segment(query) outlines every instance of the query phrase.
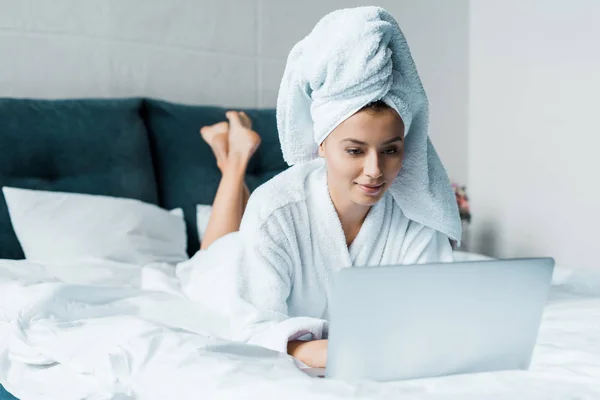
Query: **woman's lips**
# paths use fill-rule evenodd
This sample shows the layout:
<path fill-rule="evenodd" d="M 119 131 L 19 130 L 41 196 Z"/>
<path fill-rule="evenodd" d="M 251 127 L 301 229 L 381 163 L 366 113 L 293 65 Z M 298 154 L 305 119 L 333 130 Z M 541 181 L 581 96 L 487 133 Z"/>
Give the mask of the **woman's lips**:
<path fill-rule="evenodd" d="M 381 185 L 367 185 L 357 184 L 364 193 L 371 196 L 375 196 L 379 194 L 382 189 L 383 189 L 384 183 L 379 184 Z"/>

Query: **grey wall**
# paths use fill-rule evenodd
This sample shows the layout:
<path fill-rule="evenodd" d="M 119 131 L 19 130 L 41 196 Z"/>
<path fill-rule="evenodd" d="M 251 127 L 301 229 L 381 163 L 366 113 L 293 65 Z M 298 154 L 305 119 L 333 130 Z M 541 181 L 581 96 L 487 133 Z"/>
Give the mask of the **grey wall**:
<path fill-rule="evenodd" d="M 184 0 L 160 1 L 122 0 L 0 0 L 0 96 L 35 97 L 126 96 L 143 95 L 190 103 L 269 107 L 274 106 L 287 55 L 292 46 L 309 32 L 320 17 L 335 9 L 365 4 L 383 5 L 397 18 L 408 39 L 431 103 L 431 136 L 452 178 L 469 185 L 474 218 L 471 240 L 473 250 L 503 257 L 546 254 L 556 256 L 558 263 L 573 266 L 594 266 L 596 229 L 600 224 L 599 158 L 597 154 L 600 126 L 596 111 L 600 89 L 600 49 L 598 45 L 600 5 L 596 0 L 539 0 L 492 2 L 481 0 L 384 0 L 371 3 L 357 0 Z"/>
<path fill-rule="evenodd" d="M 481 1 L 471 1 L 469 179 L 474 219 L 472 236 L 475 250 L 502 257 L 549 255 L 555 257 L 558 264 L 567 267 L 597 267 L 598 228 L 600 224 L 600 156 L 600 120 L 598 116 L 600 85 L 600 26 L 598 22 L 600 3 L 594 0 L 575 0 L 568 2 L 557 0 L 506 0 L 502 2 Z"/>
<path fill-rule="evenodd" d="M 409 41 L 431 103 L 431 136 L 452 177 L 462 182 L 467 180 L 468 111 L 468 0 L 412 0 L 367 2 L 355 0 L 182 0 L 160 1 L 125 0 L 0 0 L 0 96 L 52 98 L 126 96 L 142 95 L 195 104 L 216 104 L 234 107 L 274 107 L 288 52 L 293 45 L 309 33 L 319 19 L 327 13 L 339 8 L 373 4 L 385 7 L 397 18 Z"/>

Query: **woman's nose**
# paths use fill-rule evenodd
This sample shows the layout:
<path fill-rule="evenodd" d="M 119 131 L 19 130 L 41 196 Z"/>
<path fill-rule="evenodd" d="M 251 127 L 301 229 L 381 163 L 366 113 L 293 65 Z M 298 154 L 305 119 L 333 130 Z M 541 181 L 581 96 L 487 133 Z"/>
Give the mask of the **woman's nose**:
<path fill-rule="evenodd" d="M 380 164 L 382 160 L 377 152 L 371 152 L 365 157 L 364 162 L 363 168 L 364 174 L 368 176 L 373 179 L 379 179 L 382 175 L 382 169 Z"/>

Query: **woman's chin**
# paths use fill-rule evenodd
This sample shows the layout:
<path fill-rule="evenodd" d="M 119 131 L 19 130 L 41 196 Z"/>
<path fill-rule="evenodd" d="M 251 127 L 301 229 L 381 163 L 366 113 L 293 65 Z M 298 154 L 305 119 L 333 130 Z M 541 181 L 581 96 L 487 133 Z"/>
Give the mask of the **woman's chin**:
<path fill-rule="evenodd" d="M 373 196 L 367 195 L 363 193 L 354 193 L 353 198 L 354 203 L 359 205 L 366 206 L 372 206 L 376 204 L 383 196 L 383 193 L 376 195 L 378 196 Z"/>

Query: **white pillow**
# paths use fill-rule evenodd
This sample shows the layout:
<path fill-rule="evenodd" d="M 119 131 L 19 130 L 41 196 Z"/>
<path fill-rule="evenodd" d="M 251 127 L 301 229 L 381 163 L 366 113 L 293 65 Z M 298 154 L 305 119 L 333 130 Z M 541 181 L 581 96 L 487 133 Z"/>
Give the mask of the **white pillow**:
<path fill-rule="evenodd" d="M 4 187 L 3 191 L 13 227 L 27 259 L 42 262 L 51 262 L 78 259 L 101 259 L 136 264 L 144 264 L 152 262 L 163 262 L 176 263 L 188 259 L 186 251 L 187 240 L 182 210 L 175 210 L 171 213 L 156 206 L 136 200 L 106 196 L 33 190 Z"/>
<path fill-rule="evenodd" d="M 200 242 L 202 241 L 206 230 L 212 210 L 212 205 L 197 205 L 197 230 Z"/>

